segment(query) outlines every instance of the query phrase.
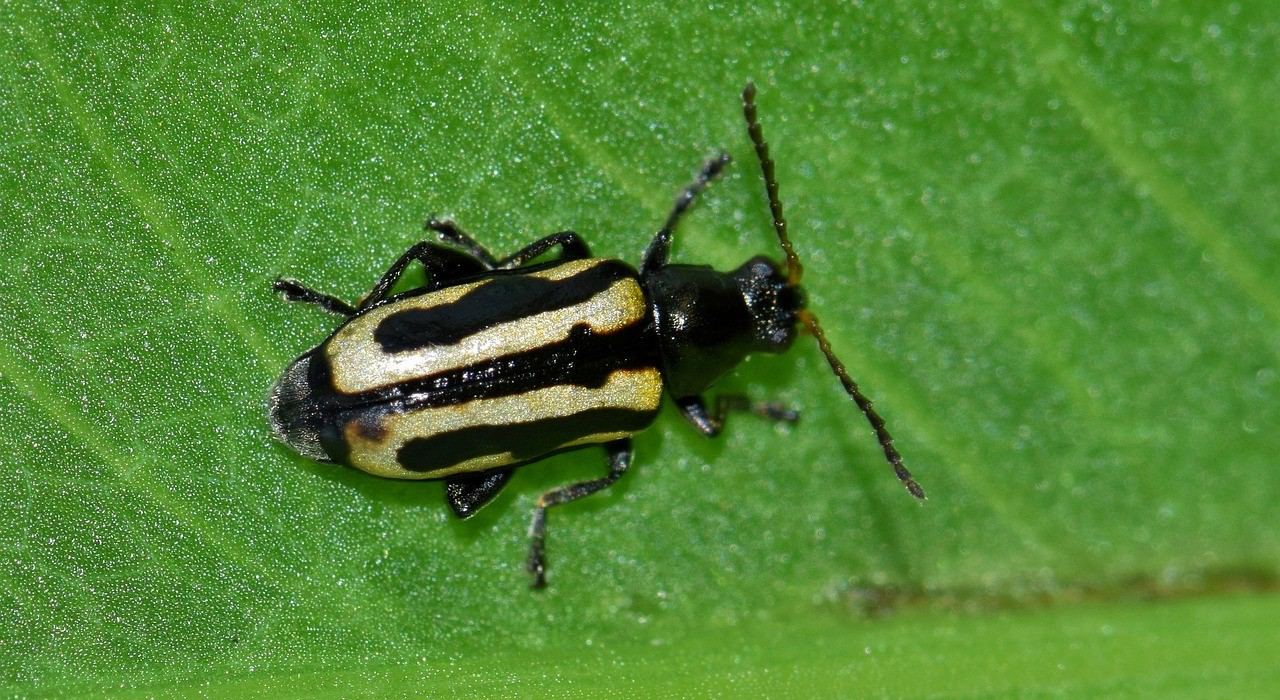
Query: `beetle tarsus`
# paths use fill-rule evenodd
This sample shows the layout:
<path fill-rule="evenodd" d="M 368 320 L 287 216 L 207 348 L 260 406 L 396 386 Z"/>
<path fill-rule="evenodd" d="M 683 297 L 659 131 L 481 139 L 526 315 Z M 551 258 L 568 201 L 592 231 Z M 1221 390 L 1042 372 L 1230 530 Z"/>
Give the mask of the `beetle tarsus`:
<path fill-rule="evenodd" d="M 530 548 L 526 563 L 526 569 L 532 577 L 531 588 L 538 589 L 545 588 L 546 584 L 545 571 L 545 542 L 546 510 L 540 497 L 538 507 L 535 509 L 529 532 L 530 542 Z"/>
<path fill-rule="evenodd" d="M 707 437 L 714 437 L 722 431 L 729 411 L 748 412 L 760 417 L 777 422 L 794 423 L 799 419 L 798 411 L 778 402 L 756 402 L 741 394 L 721 394 L 716 397 L 713 410 L 708 412 L 704 398 L 698 396 L 688 397 L 676 400 L 677 406 L 685 418 Z"/>
<path fill-rule="evenodd" d="M 273 284 L 273 289 L 283 294 L 286 300 L 293 302 L 301 302 L 314 304 L 320 306 L 327 311 L 338 315 L 349 316 L 355 314 L 355 308 L 334 296 L 311 289 L 297 281 L 279 276 Z"/>
<path fill-rule="evenodd" d="M 777 422 L 793 424 L 798 423 L 800 415 L 799 411 L 784 404 L 777 402 L 755 402 L 750 407 L 751 412 L 760 417 Z"/>

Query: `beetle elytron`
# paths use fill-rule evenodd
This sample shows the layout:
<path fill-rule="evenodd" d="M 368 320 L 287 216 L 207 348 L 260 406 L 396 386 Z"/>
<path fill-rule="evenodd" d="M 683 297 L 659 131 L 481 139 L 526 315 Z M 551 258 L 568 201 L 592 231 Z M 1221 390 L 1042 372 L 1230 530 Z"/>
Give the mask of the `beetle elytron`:
<path fill-rule="evenodd" d="M 591 495 L 615 482 L 632 463 L 631 436 L 654 422 L 664 390 L 694 427 L 710 437 L 719 433 L 729 411 L 744 410 L 775 420 L 795 420 L 795 413 L 777 405 L 720 394 L 709 409 L 702 392 L 752 352 L 785 352 L 802 326 L 814 337 L 846 391 L 870 421 L 888 461 L 912 496 L 925 497 L 903 463 L 882 420 L 834 355 L 815 316 L 805 308 L 799 283 L 803 269 L 789 241 L 771 158 L 756 115 L 753 84 L 742 92 L 745 119 L 762 171 L 775 231 L 786 257 L 783 266 L 757 256 L 728 274 L 701 266 L 668 263 L 673 230 L 692 203 L 730 161 L 724 152 L 705 163 L 695 180 L 680 193 L 669 216 L 646 249 L 639 272 L 621 261 L 591 258 L 585 241 L 569 230 L 545 238 L 499 260 L 451 221 L 430 220 L 425 227 L 438 239 L 420 242 L 402 254 L 356 306 L 283 278 L 274 285 L 288 300 L 308 302 L 348 318 L 327 340 L 293 361 L 273 388 L 269 401 L 269 420 L 275 436 L 309 458 L 345 464 L 382 477 L 445 480 L 446 500 L 459 518 L 471 516 L 497 494 L 516 468 L 554 452 L 602 443 L 609 463 L 607 476 L 547 491 L 538 500 L 532 518 L 527 566 L 534 588 L 545 585 L 544 539 L 547 508 Z M 426 285 L 393 296 L 390 290 L 415 259 L 426 269 Z M 550 262 L 533 261 L 558 248 Z"/>

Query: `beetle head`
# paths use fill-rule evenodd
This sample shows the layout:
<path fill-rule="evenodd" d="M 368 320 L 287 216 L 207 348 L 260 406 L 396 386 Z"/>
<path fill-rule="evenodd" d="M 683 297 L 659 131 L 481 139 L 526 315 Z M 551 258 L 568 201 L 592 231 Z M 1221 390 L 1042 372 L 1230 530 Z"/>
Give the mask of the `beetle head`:
<path fill-rule="evenodd" d="M 804 308 L 805 301 L 801 288 L 790 281 L 776 263 L 764 256 L 757 256 L 748 261 L 731 273 L 750 312 L 754 335 L 753 351 L 779 353 L 785 351 L 795 338 L 797 329 L 797 312 Z"/>

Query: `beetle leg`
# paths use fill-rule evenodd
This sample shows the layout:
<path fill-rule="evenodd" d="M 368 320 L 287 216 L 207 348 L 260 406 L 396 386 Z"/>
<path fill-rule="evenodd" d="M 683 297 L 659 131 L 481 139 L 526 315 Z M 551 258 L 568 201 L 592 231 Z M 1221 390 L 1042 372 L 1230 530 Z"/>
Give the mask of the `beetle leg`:
<path fill-rule="evenodd" d="M 283 293 L 285 300 L 312 303 L 320 306 L 330 313 L 346 316 L 353 316 L 356 310 L 350 305 L 334 296 L 308 288 L 295 280 L 279 277 L 273 284 L 273 290 Z"/>
<path fill-rule="evenodd" d="M 609 472 L 605 477 L 573 484 L 554 489 L 543 494 L 538 499 L 529 530 L 530 548 L 527 563 L 527 570 L 533 576 L 532 587 L 541 588 L 546 586 L 545 573 L 546 565 L 544 551 L 547 508 L 573 501 L 599 491 L 613 484 L 628 468 L 632 460 L 632 447 L 630 438 L 625 438 L 604 444 L 609 462 Z"/>
<path fill-rule="evenodd" d="M 642 272 L 646 273 L 651 272 L 666 265 L 674 231 L 683 215 L 691 206 L 697 197 L 711 182 L 717 178 L 723 169 L 732 159 L 726 152 L 721 152 L 716 156 L 707 160 L 694 181 L 684 188 L 678 196 L 663 226 L 650 242 L 644 254 Z"/>
<path fill-rule="evenodd" d="M 360 300 L 356 310 L 360 311 L 386 298 L 409 264 L 417 259 L 426 270 L 429 278 L 427 288 L 437 288 L 451 281 L 479 274 L 492 269 L 485 262 L 473 256 L 470 252 L 448 246 L 432 241 L 422 241 L 411 247 L 397 259 L 368 294 Z"/>
<path fill-rule="evenodd" d="M 589 247 L 579 235 L 572 231 L 563 231 L 545 237 L 529 245 L 498 263 L 497 268 L 502 269 L 513 269 L 518 268 L 554 247 L 559 246 L 561 250 L 557 259 L 562 261 L 590 258 Z"/>
<path fill-rule="evenodd" d="M 796 422 L 799 417 L 798 412 L 776 402 L 752 402 L 747 396 L 736 394 L 721 394 L 716 397 L 714 411 L 709 414 L 704 401 L 700 396 L 685 397 L 676 401 L 677 405 L 683 416 L 692 423 L 700 432 L 709 437 L 714 437 L 722 431 L 728 411 L 749 412 L 769 420 L 792 423 Z"/>
<path fill-rule="evenodd" d="M 425 228 L 436 232 L 441 240 L 461 248 L 487 264 L 492 269 L 515 269 L 544 253 L 553 247 L 559 246 L 561 250 L 558 260 L 569 260 L 582 259 L 590 257 L 589 247 L 579 235 L 571 231 L 558 232 L 538 240 L 516 253 L 501 260 L 495 259 L 490 252 L 450 220 L 429 219 Z"/>
<path fill-rule="evenodd" d="M 498 262 L 491 253 L 471 236 L 460 228 L 455 222 L 449 219 L 437 219 L 433 217 L 426 222 L 425 228 L 438 234 L 440 240 L 461 248 L 487 265 L 490 269 L 498 267 Z"/>
<path fill-rule="evenodd" d="M 503 488 L 512 474 L 513 469 L 507 468 L 476 474 L 463 474 L 450 477 L 446 482 L 445 492 L 447 503 L 458 517 L 464 519 L 469 518 L 490 502 Z"/>

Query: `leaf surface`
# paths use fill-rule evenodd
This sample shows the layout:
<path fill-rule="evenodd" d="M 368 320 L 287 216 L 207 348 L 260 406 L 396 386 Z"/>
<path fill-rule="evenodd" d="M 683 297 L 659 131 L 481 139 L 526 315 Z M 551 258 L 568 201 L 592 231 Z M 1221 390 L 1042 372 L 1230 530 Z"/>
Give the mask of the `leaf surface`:
<path fill-rule="evenodd" d="M 585 4 L 509 10 L 457 3 L 303 6 L 249 3 L 202 8 L 11 3 L 0 9 L 0 401 L 0 684 L 16 696 L 116 690 L 306 695 L 348 687 L 406 692 L 716 695 L 759 686 L 808 695 L 1210 694 L 1220 678 L 1245 694 L 1276 682 L 1267 666 L 1280 546 L 1277 350 L 1280 337 L 1280 156 L 1272 108 L 1280 99 L 1280 12 L 1264 2 L 1211 7 L 1184 0 L 1159 4 L 1082 2 L 775 6 Z M 736 415 L 723 439 L 706 442 L 670 411 L 638 439 L 635 469 L 611 491 L 554 511 L 550 526 L 551 589 L 531 594 L 522 569 L 528 511 L 542 490 L 602 472 L 596 451 L 567 453 L 520 471 L 496 502 L 470 522 L 450 519 L 438 484 L 388 482 L 303 460 L 269 439 L 263 397 L 288 360 L 326 337 L 334 319 L 281 301 L 268 286 L 281 273 L 353 300 L 421 233 L 427 215 L 450 215 L 497 252 L 557 230 L 580 231 L 598 254 L 634 261 L 701 160 L 723 146 L 738 160 L 682 226 L 675 258 L 725 268 L 776 246 L 737 99 L 745 79 L 754 78 L 809 296 L 840 355 L 883 413 L 930 500 L 917 506 L 892 479 L 867 428 L 810 343 L 748 362 L 719 386 L 797 405 L 804 419 L 788 429 Z M 991 599 L 1065 605 L 1031 613 L 991 611 Z M 1204 598 L 1153 604 L 1133 591 L 1198 593 Z M 1183 620 L 1201 621 L 1195 649 L 1176 642 Z M 1068 604 L 1080 590 L 1111 592 L 1092 604 Z M 885 597 L 902 615 L 867 616 Z"/>

